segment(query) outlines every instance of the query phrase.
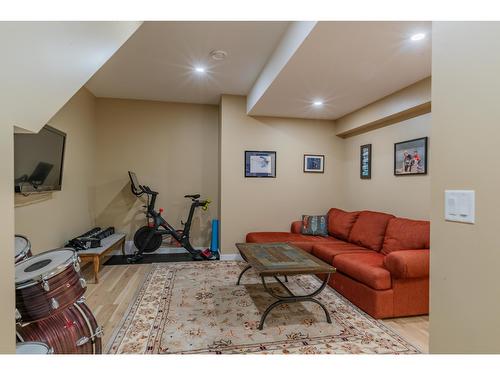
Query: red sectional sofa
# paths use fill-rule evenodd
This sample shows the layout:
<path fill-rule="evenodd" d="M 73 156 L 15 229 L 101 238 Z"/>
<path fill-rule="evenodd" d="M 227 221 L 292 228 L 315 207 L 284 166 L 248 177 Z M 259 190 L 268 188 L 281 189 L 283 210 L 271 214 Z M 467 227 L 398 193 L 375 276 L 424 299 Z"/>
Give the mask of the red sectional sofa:
<path fill-rule="evenodd" d="M 349 212 L 334 208 L 328 211 L 328 237 L 301 235 L 302 221 L 292 222 L 291 232 L 259 232 L 247 233 L 246 242 L 287 242 L 302 248 L 335 267 L 337 271 L 330 280 L 330 285 L 357 306 L 375 318 L 385 318 L 429 314 L 429 252 L 430 222 L 400 218 L 384 213 L 368 211 Z"/>

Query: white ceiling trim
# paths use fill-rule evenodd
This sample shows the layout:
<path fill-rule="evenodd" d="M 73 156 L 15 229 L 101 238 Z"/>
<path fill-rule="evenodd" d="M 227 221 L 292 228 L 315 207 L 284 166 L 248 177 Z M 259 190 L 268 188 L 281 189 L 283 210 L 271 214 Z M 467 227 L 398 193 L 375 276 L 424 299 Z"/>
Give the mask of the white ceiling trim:
<path fill-rule="evenodd" d="M 279 44 L 273 53 L 260 74 L 247 97 L 247 113 L 251 115 L 254 107 L 262 97 L 266 91 L 279 74 L 313 29 L 319 23 L 315 21 L 297 21 L 291 23 L 287 29 Z"/>

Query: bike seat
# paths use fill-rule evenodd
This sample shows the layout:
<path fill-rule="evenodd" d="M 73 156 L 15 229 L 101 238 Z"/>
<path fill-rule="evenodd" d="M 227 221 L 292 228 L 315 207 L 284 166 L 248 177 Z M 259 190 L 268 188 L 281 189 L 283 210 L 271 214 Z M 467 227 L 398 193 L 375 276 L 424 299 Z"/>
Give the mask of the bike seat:
<path fill-rule="evenodd" d="M 187 198 L 196 199 L 200 198 L 200 194 L 194 194 L 192 195 L 186 195 L 183 197 Z"/>

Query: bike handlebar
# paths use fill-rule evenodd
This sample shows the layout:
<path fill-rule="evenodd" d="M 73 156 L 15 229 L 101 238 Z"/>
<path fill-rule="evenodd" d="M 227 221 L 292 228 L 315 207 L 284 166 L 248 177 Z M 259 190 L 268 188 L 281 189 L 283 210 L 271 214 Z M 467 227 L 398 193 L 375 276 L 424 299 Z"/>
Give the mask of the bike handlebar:
<path fill-rule="evenodd" d="M 200 202 L 200 207 L 201 205 L 202 210 L 207 211 L 208 209 L 209 204 L 213 201 L 210 200 L 208 200 Z"/>
<path fill-rule="evenodd" d="M 149 186 L 143 185 L 139 185 L 139 186 L 142 190 L 145 193 L 151 195 L 157 195 L 158 193 L 158 192 L 151 190 Z"/>

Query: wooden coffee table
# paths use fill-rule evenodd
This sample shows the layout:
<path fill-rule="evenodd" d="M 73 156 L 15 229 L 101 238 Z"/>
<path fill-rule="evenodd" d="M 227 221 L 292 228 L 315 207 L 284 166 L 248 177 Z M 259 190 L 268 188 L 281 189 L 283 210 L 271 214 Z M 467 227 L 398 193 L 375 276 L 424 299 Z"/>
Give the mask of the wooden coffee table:
<path fill-rule="evenodd" d="M 336 272 L 335 268 L 299 248 L 286 243 L 237 243 L 236 245 L 241 255 L 248 265 L 240 274 L 238 278 L 237 285 L 239 285 L 243 274 L 251 268 L 253 268 L 261 278 L 262 283 L 266 291 L 277 300 L 267 308 L 261 318 L 258 330 L 262 330 L 265 319 L 272 309 L 282 304 L 296 302 L 312 302 L 321 306 L 325 313 L 327 322 L 331 324 L 331 319 L 329 313 L 323 304 L 315 298 L 326 286 L 332 273 Z M 285 284 L 288 280 L 287 276 L 302 274 L 327 274 L 318 290 L 306 295 L 295 295 Z M 266 283 L 265 277 L 272 277 L 281 285 L 288 295 L 284 295 L 276 294 Z M 278 276 L 284 276 L 285 283 L 278 278 Z"/>

